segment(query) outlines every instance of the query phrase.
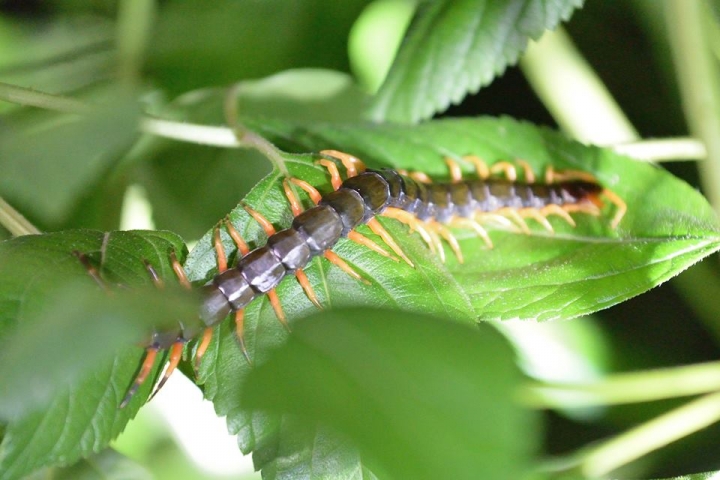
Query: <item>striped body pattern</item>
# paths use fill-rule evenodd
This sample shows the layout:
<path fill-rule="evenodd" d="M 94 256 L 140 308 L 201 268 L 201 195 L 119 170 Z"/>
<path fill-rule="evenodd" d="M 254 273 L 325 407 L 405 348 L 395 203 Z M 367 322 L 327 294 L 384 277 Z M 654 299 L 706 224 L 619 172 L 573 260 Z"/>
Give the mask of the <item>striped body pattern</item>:
<path fill-rule="evenodd" d="M 490 169 L 478 157 L 464 157 L 475 165 L 478 178 L 464 179 L 456 162 L 446 158 L 450 173 L 450 181 L 435 183 L 424 174 L 386 169 L 369 171 L 359 159 L 345 153 L 331 150 L 321 152 L 323 158 L 316 163 L 325 167 L 330 174 L 333 191 L 323 195 L 302 179 L 291 178 L 284 180 L 284 190 L 295 216 L 290 228 L 278 231 L 259 213 L 246 206 L 246 210 L 260 223 L 268 237 L 266 244 L 250 251 L 243 239 L 227 220 L 224 225 L 237 247 L 240 255 L 236 265 L 229 268 L 217 226 L 213 240 L 219 273 L 201 288 L 203 301 L 199 316 L 205 329 L 195 354 L 196 367 L 211 341 L 212 328 L 233 313 L 240 346 L 247 360 L 251 362 L 243 340 L 243 309 L 258 297 L 267 296 L 280 322 L 290 331 L 275 289 L 286 276 L 294 274 L 311 302 L 321 307 L 303 270 L 316 256 L 323 256 L 359 281 L 366 281 L 331 250 L 340 238 L 346 237 L 392 259 L 414 265 L 401 248 L 377 220 L 378 216 L 393 218 L 407 225 L 421 236 L 431 250 L 445 262 L 443 241 L 449 245 L 459 262 L 463 262 L 462 251 L 450 228 L 472 228 L 492 249 L 492 242 L 481 224 L 487 217 L 522 232 L 530 232 L 525 219 L 533 219 L 549 231 L 554 231 L 546 217 L 556 214 L 574 226 L 570 211 L 600 216 L 604 196 L 617 208 L 611 226 L 615 228 L 626 211 L 625 203 L 613 192 L 604 188 L 589 173 L 578 171 L 546 171 L 544 183 L 536 182 L 534 173 L 525 162 L 516 162 L 524 171 L 523 181 L 518 181 L 516 167 L 508 162 L 495 163 Z M 169 364 L 155 391 L 162 386 L 178 364 L 185 342 L 200 336 L 198 328 L 155 333 L 146 349 L 146 357 L 122 405 L 126 404 L 148 376 L 159 351 L 170 350 Z M 366 223 L 382 240 L 392 253 L 355 230 Z M 309 195 L 315 206 L 305 211 L 292 186 L 299 187 Z M 173 267 L 182 285 L 191 288 L 181 265 L 173 256 Z M 344 179 L 340 176 L 339 163 L 346 172 Z"/>

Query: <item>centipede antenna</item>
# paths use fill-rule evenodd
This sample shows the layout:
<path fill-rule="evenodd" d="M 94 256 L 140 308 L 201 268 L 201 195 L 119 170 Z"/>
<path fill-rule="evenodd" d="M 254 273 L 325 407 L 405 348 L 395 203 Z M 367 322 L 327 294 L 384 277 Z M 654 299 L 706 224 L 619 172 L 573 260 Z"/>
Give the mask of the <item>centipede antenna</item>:
<path fill-rule="evenodd" d="M 146 347 L 146 351 L 144 359 L 139 369 L 134 381 L 119 406 L 122 410 L 128 404 L 142 384 L 144 383 L 152 369 L 159 350 L 157 347 Z"/>

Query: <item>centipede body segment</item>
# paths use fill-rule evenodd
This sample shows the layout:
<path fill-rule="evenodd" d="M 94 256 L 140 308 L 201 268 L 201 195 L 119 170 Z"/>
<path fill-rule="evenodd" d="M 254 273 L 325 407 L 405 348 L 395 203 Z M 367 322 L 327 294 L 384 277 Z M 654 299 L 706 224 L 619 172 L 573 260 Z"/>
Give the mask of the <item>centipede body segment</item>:
<path fill-rule="evenodd" d="M 146 357 L 124 401 L 123 406 L 146 379 L 158 351 L 171 350 L 170 365 L 161 381 L 160 387 L 178 363 L 184 343 L 202 333 L 195 360 L 197 365 L 209 344 L 212 328 L 233 313 L 235 318 L 236 331 L 242 353 L 250 360 L 244 341 L 244 308 L 258 297 L 268 296 L 278 319 L 289 330 L 275 287 L 287 276 L 293 273 L 310 300 L 319 308 L 320 304 L 303 270 L 315 257 L 323 256 L 356 279 L 367 281 L 332 250 L 341 238 L 346 237 L 383 255 L 413 265 L 401 247 L 377 220 L 378 215 L 388 217 L 406 224 L 426 242 L 431 250 L 445 260 L 444 243 L 448 244 L 459 261 L 463 261 L 460 246 L 450 228 L 469 229 L 477 233 L 490 249 L 493 243 L 482 224 L 489 219 L 522 232 L 530 232 L 526 219 L 533 219 L 549 232 L 554 230 L 547 217 L 554 214 L 574 226 L 570 212 L 600 215 L 604 197 L 615 206 L 615 215 L 609 225 L 616 228 L 626 211 L 625 203 L 613 192 L 603 187 L 587 172 L 546 170 L 543 184 L 536 182 L 534 173 L 526 162 L 516 162 L 523 172 L 523 181 L 518 181 L 515 165 L 509 162 L 499 162 L 489 168 L 479 157 L 464 157 L 476 168 L 477 178 L 463 178 L 458 162 L 446 158 L 450 174 L 449 182 L 433 182 L 427 175 L 391 170 L 368 170 L 358 158 L 339 151 L 326 150 L 318 163 L 328 170 L 333 190 L 325 195 L 301 179 L 286 179 L 283 186 L 294 216 L 291 227 L 278 231 L 258 212 L 246 207 L 247 211 L 263 228 L 268 238 L 265 244 L 251 251 L 240 235 L 227 220 L 224 225 L 240 253 L 236 265 L 229 268 L 217 226 L 213 239 L 218 265 L 218 274 L 200 289 L 203 299 L 199 317 L 203 326 L 193 331 L 164 332 L 153 335 Z M 391 249 L 391 253 L 355 229 L 365 223 Z M 292 185 L 306 192 L 315 205 L 305 211 Z M 173 269 L 182 285 L 190 286 L 180 263 L 173 257 Z M 343 166 L 346 176 L 343 181 L 337 162 Z M 88 267 L 90 273 L 97 281 L 97 273 Z"/>

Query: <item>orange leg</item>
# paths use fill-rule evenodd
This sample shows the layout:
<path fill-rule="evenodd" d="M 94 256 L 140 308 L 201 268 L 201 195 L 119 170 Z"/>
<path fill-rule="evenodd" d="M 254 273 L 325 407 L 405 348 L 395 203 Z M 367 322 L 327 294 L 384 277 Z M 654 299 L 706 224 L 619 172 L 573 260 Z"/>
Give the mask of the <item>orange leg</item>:
<path fill-rule="evenodd" d="M 326 259 L 340 268 L 353 278 L 359 281 L 368 285 L 371 283 L 359 274 L 346 262 L 340 257 L 332 251 L 328 250 L 323 255 Z"/>
<path fill-rule="evenodd" d="M 458 260 L 459 263 L 464 263 L 462 252 L 457 239 L 448 228 L 441 224 L 437 222 L 431 222 L 429 225 L 431 229 L 435 230 L 450 246 Z"/>
<path fill-rule="evenodd" d="M 447 165 L 450 172 L 451 183 L 459 183 L 462 179 L 462 172 L 458 163 L 450 158 L 445 158 L 445 162 Z"/>
<path fill-rule="evenodd" d="M 409 265 L 414 268 L 414 264 L 405 254 L 386 229 L 378 222 L 377 218 L 372 218 L 367 224 L 374 233 L 381 237 L 384 242 L 401 258 Z M 388 216 L 388 210 L 394 210 L 403 211 L 401 210 L 388 208 L 383 212 L 382 216 Z"/>
<path fill-rule="evenodd" d="M 316 164 L 322 165 L 327 169 L 331 176 L 331 183 L 334 190 L 338 190 L 342 183 L 342 179 L 340 175 L 336 164 L 331 161 L 326 159 L 323 159 L 316 162 Z"/>
<path fill-rule="evenodd" d="M 504 172 L 506 177 L 509 181 L 513 182 L 517 180 L 517 172 L 515 166 L 509 162 L 502 161 L 494 164 L 490 167 L 490 173 Z"/>
<path fill-rule="evenodd" d="M 86 270 L 87 272 L 100 287 L 107 292 L 111 292 L 108 287 L 100 275 L 99 271 L 96 268 L 90 261 L 85 254 L 76 250 L 72 252 L 72 253 L 80 262 Z"/>
<path fill-rule="evenodd" d="M 145 357 L 141 365 L 133 383 L 120 404 L 119 408 L 124 408 L 130 401 L 134 395 L 147 378 L 153 367 L 158 351 L 158 349 L 153 347 L 147 347 Z"/>
<path fill-rule="evenodd" d="M 480 179 L 486 179 L 490 176 L 490 172 L 488 167 L 486 163 L 480 158 L 476 156 L 469 156 L 463 157 L 464 160 L 469 162 L 473 164 L 475 168 L 477 174 Z"/>
<path fill-rule="evenodd" d="M 423 172 L 419 172 L 415 171 L 417 172 L 412 172 L 408 173 L 408 176 L 414 180 L 420 183 L 428 184 L 433 183 L 432 179 L 425 173 Z"/>
<path fill-rule="evenodd" d="M 460 217 L 456 217 L 451 220 L 450 225 L 455 227 L 462 228 L 466 228 L 474 230 L 483 240 L 491 250 L 494 246 L 486 230 L 476 221 L 472 219 Z"/>
<path fill-rule="evenodd" d="M 170 350 L 169 361 L 163 376 L 155 388 L 148 401 L 152 399 L 161 389 L 165 384 L 177 367 L 182 357 L 185 342 L 185 340 L 174 342 Z"/>
<path fill-rule="evenodd" d="M 506 207 L 508 208 L 502 208 L 496 211 L 497 214 L 508 217 L 511 220 L 515 222 L 516 226 L 520 227 L 521 231 L 526 234 L 530 233 L 529 227 L 517 211 L 517 210 L 512 208 Z"/>
<path fill-rule="evenodd" d="M 324 150 L 319 153 L 324 155 L 340 160 L 346 170 L 348 177 L 352 177 L 364 172 L 366 168 L 363 162 L 355 157 L 346 153 L 335 150 Z"/>
<path fill-rule="evenodd" d="M 536 179 L 535 174 L 532 168 L 526 161 L 518 159 L 516 163 L 523 169 L 525 182 L 530 183 L 535 183 Z"/>
<path fill-rule="evenodd" d="M 385 251 L 381 247 L 371 240 L 358 232 L 354 230 L 348 234 L 348 238 L 357 243 L 365 246 L 382 255 L 397 261 L 397 259 Z M 322 197 L 320 193 L 313 187 L 306 182 L 293 178 L 288 180 L 303 189 L 308 194 L 315 205 L 319 203 Z M 296 216 L 302 212 L 301 204 L 289 186 L 285 182 L 284 190 L 293 211 L 293 215 Z"/>
<path fill-rule="evenodd" d="M 572 226 L 575 227 L 576 223 L 566 210 L 564 210 L 559 206 L 554 204 L 550 204 L 540 209 L 540 214 L 547 216 L 553 214 L 559 216 Z"/>
<path fill-rule="evenodd" d="M 531 218 L 535 220 L 543 226 L 549 233 L 554 233 L 554 229 L 545 216 L 542 215 L 540 211 L 534 208 L 524 208 L 519 211 L 519 216 L 527 218 Z"/>

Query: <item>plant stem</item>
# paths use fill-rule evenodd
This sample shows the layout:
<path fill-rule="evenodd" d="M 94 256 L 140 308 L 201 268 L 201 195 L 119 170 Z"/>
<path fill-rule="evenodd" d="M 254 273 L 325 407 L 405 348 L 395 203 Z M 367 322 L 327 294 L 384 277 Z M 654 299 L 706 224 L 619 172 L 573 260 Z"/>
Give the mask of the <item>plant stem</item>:
<path fill-rule="evenodd" d="M 628 142 L 638 140 L 639 136 L 598 76 L 576 48 L 565 31 L 560 28 L 553 32 L 546 32 L 538 42 L 532 43 L 520 61 L 520 65 L 530 85 L 564 131 L 581 141 L 604 145 Z"/>
<path fill-rule="evenodd" d="M 595 383 L 581 384 L 557 383 L 537 383 L 526 386 L 519 392 L 521 403 L 534 408 L 568 408 L 643 402 L 720 391 L 720 361 L 701 364 L 613 375 Z"/>
<path fill-rule="evenodd" d="M 699 398 L 655 418 L 643 424 L 587 450 L 580 455 L 580 468 L 584 477 L 596 478 L 604 475 L 648 453 L 704 428 L 720 420 L 720 391 Z"/>
<path fill-rule="evenodd" d="M 677 161 L 681 160 L 685 161 L 704 160 L 707 156 L 707 151 L 703 143 L 693 138 L 669 138 L 665 139 L 655 139 L 629 143 L 612 145 L 611 149 L 620 154 L 629 156 L 635 159 L 650 162 Z"/>
<path fill-rule="evenodd" d="M 120 78 L 127 83 L 133 84 L 139 81 L 147 44 L 151 32 L 155 9 L 155 2 L 151 0 L 122 0 L 119 4 L 117 26 L 117 41 L 119 72 Z"/>
<path fill-rule="evenodd" d="M 0 224 L 10 232 L 14 236 L 18 236 L 41 233 L 40 231 L 1 197 L 0 198 Z"/>
<path fill-rule="evenodd" d="M 75 99 L 36 91 L 31 89 L 8 84 L 0 82 L 0 100 L 22 105 L 35 107 L 67 113 L 71 113 L 78 114 L 87 113 L 90 109 L 89 105 Z"/>
<path fill-rule="evenodd" d="M 720 79 L 716 67 L 716 62 L 708 45 L 707 38 L 708 21 L 712 18 L 704 2 L 681 0 L 670 0 L 665 3 L 668 33 L 677 73 L 684 110 L 691 133 L 705 143 L 708 153 L 708 161 L 699 164 L 704 190 L 716 212 L 720 213 L 720 96 Z"/>

